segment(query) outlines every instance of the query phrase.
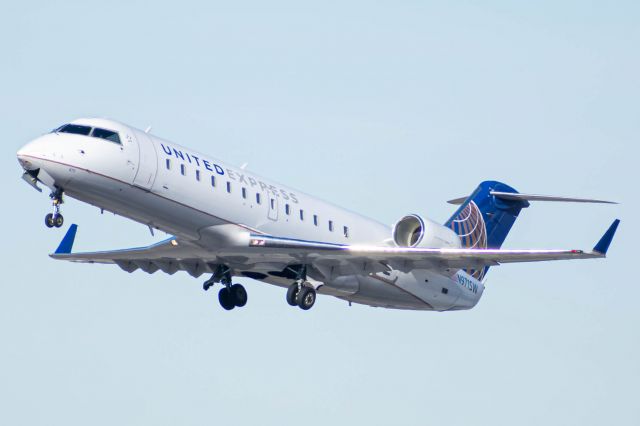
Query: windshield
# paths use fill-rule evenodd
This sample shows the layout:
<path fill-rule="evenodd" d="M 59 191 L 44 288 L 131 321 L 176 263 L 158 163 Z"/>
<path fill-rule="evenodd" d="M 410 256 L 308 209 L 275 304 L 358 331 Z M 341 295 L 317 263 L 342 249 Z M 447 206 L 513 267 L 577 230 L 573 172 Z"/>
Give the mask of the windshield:
<path fill-rule="evenodd" d="M 94 128 L 92 134 L 91 132 L 91 136 L 111 141 L 117 143 L 121 143 L 119 136 L 116 132 L 104 129 L 98 128 Z"/>
<path fill-rule="evenodd" d="M 89 135 L 91 131 L 91 127 L 79 125 L 70 124 L 66 124 L 55 130 L 55 132 L 64 133 L 68 133 L 75 134 L 84 135 L 88 136 Z"/>
<path fill-rule="evenodd" d="M 89 126 L 80 125 L 72 124 L 66 124 L 58 128 L 53 131 L 55 133 L 67 133 L 80 135 L 89 136 L 102 139 L 119 144 L 121 143 L 118 133 L 110 130 L 99 128 L 93 128 Z"/>

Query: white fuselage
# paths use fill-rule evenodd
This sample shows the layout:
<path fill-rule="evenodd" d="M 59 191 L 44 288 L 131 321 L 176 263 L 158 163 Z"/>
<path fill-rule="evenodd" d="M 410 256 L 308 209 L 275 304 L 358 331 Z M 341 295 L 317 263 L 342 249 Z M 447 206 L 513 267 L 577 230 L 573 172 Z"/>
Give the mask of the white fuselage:
<path fill-rule="evenodd" d="M 104 127 L 120 133 L 121 145 L 87 136 L 54 132 L 38 138 L 19 151 L 18 158 L 25 169 L 40 169 L 38 179 L 48 186 L 61 188 L 71 197 L 191 241 L 202 241 L 209 249 L 217 236 L 240 230 L 297 239 L 342 244 L 393 245 L 391 227 L 254 174 L 241 168 L 230 166 L 216 158 L 199 153 L 114 121 L 98 119 L 81 119 L 72 123 Z M 405 309 L 442 310 L 468 309 L 476 305 L 484 289 L 482 284 L 461 270 L 414 270 L 408 273 L 393 270 L 385 273 L 342 276 L 324 284 L 318 291 L 351 301 L 376 306 Z M 268 265 L 263 267 L 266 277 L 262 281 L 281 286 L 290 285 L 289 279 L 269 274 Z"/>

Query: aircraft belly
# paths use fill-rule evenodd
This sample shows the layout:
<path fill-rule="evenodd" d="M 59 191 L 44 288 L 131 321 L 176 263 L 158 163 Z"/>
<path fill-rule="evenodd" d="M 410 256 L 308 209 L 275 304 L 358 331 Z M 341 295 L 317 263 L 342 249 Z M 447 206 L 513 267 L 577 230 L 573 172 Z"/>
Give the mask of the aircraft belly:
<path fill-rule="evenodd" d="M 460 288 L 450 278 L 429 270 L 415 270 L 409 273 L 399 273 L 398 286 L 415 295 L 430 304 L 435 310 L 442 311 L 447 310 L 455 306 L 459 299 L 461 294 Z"/>
<path fill-rule="evenodd" d="M 433 308 L 430 305 L 415 295 L 397 286 L 394 281 L 385 277 L 381 277 L 382 274 L 376 274 L 365 276 L 356 276 L 359 286 L 358 292 L 348 297 L 347 300 L 372 306 L 401 309 L 418 309 L 429 310 Z"/>
<path fill-rule="evenodd" d="M 397 271 L 392 271 L 388 274 L 378 273 L 365 276 L 355 276 L 343 277 L 356 280 L 358 284 L 357 290 L 350 295 L 326 293 L 357 303 L 380 307 L 402 309 L 434 310 L 439 311 L 469 309 L 477 303 L 477 297 L 472 301 L 463 294 L 463 290 L 450 278 L 429 270 L 418 270 L 410 273 L 404 273 Z M 334 290 L 329 282 L 329 289 Z"/>
<path fill-rule="evenodd" d="M 348 297 L 357 293 L 360 287 L 358 278 L 354 275 L 350 275 L 346 276 L 342 276 L 327 282 L 318 289 L 321 294 L 326 294 L 338 297 Z"/>

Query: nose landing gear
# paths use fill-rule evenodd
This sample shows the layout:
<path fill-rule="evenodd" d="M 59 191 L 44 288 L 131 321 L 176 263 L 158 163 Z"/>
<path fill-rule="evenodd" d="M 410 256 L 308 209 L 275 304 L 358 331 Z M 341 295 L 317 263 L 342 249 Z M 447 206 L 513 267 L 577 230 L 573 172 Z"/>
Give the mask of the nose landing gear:
<path fill-rule="evenodd" d="M 60 206 L 63 202 L 63 190 L 60 188 L 56 188 L 50 195 L 53 205 L 53 213 L 50 213 L 45 216 L 45 225 L 49 228 L 55 227 L 59 228 L 64 224 L 64 219 L 60 211 Z"/>

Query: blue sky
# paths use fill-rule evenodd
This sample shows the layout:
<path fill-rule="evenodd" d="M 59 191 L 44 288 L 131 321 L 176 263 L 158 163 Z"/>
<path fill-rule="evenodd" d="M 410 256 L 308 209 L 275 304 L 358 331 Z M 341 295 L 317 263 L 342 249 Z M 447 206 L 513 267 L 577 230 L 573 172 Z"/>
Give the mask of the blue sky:
<path fill-rule="evenodd" d="M 0 424 L 200 424 L 204 422 L 323 425 L 328 423 L 397 424 L 639 424 L 640 410 L 637 403 L 640 345 L 636 259 L 638 192 L 635 175 L 640 126 L 639 5 L 635 2 L 308 2 L 63 2 L 36 2 L 4 4 L 0 20 L 0 108 L 4 132 L 0 162 L 5 200 L 0 309 Z M 14 152 L 28 140 L 81 115 L 111 117 L 142 128 L 152 125 L 155 134 L 238 165 L 248 161 L 251 170 L 389 223 L 412 211 L 443 222 L 454 209 L 444 201 L 470 193 L 482 179 L 501 179 L 523 192 L 608 198 L 622 202 L 617 206 L 536 204 L 522 214 L 505 243 L 505 247 L 590 248 L 616 216 L 623 220 L 607 260 L 504 266 L 490 270 L 483 299 L 473 311 L 449 313 L 404 312 L 374 309 L 322 296 L 310 313 L 286 306 L 284 290 L 243 279 L 250 301 L 245 309 L 224 313 L 214 296 L 188 275 L 128 274 L 115 267 L 65 264 L 46 257 L 65 232 L 43 227 L 50 201 L 23 184 Z M 79 223 L 78 250 L 136 246 L 154 241 L 146 228 L 69 199 L 63 207 L 67 223 Z"/>

